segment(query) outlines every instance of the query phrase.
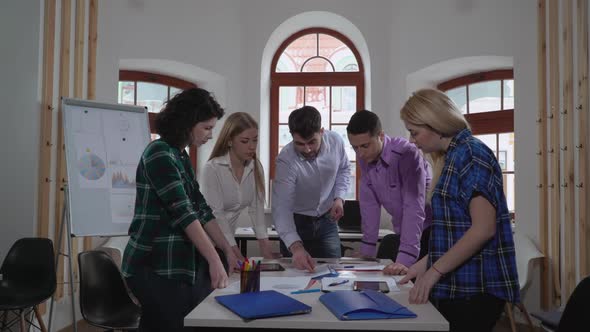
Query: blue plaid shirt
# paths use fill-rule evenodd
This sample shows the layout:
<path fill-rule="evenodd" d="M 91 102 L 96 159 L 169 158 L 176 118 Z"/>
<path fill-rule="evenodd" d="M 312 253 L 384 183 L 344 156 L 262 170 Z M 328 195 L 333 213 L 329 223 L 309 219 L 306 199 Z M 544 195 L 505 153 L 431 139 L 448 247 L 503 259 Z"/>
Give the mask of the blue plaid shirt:
<path fill-rule="evenodd" d="M 432 197 L 433 222 L 431 232 L 428 266 L 432 265 L 458 241 L 472 225 L 469 207 L 471 198 L 478 195 L 485 197 L 496 208 L 496 233 L 475 255 L 439 280 L 432 290 L 431 295 L 432 299 L 457 299 L 485 293 L 493 295 L 509 302 L 516 303 L 520 301 L 519 286 L 515 258 L 515 251 L 509 214 L 503 188 L 503 181 L 501 169 L 494 154 L 483 142 L 472 136 L 471 131 L 465 128 L 453 138 L 446 153 L 445 163 Z"/>

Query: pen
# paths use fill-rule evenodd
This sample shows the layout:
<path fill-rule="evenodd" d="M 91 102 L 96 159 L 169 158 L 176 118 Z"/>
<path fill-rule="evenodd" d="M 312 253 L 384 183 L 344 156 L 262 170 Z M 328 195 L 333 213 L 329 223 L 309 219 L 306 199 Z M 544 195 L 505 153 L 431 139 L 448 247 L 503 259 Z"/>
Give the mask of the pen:
<path fill-rule="evenodd" d="M 345 280 L 339 281 L 330 283 L 328 286 L 331 287 L 344 284 L 349 282 L 349 280 L 347 279 Z"/>
<path fill-rule="evenodd" d="M 307 289 L 295 291 L 294 291 L 289 294 L 302 294 L 307 293 L 320 292 L 321 290 L 322 289 L 315 288 L 313 289 Z"/>
<path fill-rule="evenodd" d="M 348 266 L 343 266 L 343 268 L 354 268 L 354 265 L 350 265 Z"/>

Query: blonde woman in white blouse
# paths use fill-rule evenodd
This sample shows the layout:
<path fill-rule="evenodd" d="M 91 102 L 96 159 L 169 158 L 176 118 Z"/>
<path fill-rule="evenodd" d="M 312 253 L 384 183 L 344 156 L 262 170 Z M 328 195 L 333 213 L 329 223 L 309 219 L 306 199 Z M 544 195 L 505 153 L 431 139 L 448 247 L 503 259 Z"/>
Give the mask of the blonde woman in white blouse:
<path fill-rule="evenodd" d="M 212 209 L 218 223 L 236 255 L 240 259 L 244 259 L 238 247 L 234 236 L 239 215 L 246 207 L 262 254 L 266 258 L 272 258 L 271 245 L 268 239 L 267 228 L 264 217 L 264 204 L 265 192 L 263 168 L 256 155 L 258 139 L 258 124 L 249 114 L 242 112 L 237 112 L 228 116 L 221 131 L 210 157 L 204 168 L 202 177 L 203 193 L 208 204 Z"/>

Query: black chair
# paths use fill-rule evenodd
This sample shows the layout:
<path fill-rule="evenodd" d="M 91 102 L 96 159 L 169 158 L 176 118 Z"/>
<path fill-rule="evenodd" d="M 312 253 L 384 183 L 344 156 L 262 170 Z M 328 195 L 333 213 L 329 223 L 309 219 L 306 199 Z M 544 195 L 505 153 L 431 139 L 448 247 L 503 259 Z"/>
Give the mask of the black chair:
<path fill-rule="evenodd" d="M 141 310 L 139 306 L 134 303 L 129 294 L 121 274 L 117 266 L 110 256 L 103 251 L 86 251 L 78 254 L 80 285 L 80 307 L 82 315 L 87 322 L 94 326 L 110 330 L 136 330 L 139 325 Z"/>
<path fill-rule="evenodd" d="M 395 262 L 398 253 L 400 242 L 400 234 L 389 234 L 384 236 L 382 240 L 380 241 L 377 253 L 377 258 L 384 259 L 390 259 Z"/>
<path fill-rule="evenodd" d="M 588 309 L 590 306 L 590 276 L 586 276 L 575 288 L 567 302 L 563 312 L 555 311 L 551 311 L 531 314 L 535 317 L 540 319 L 544 329 L 548 331 L 562 332 L 586 330 L 590 327 L 590 315 L 588 315 Z"/>
<path fill-rule="evenodd" d="M 54 258 L 54 249 L 52 241 L 46 238 L 23 238 L 16 241 L 10 249 L 0 269 L 2 276 L 0 283 L 0 326 L 0 330 L 9 329 L 13 325 L 20 321 L 20 331 L 25 331 L 27 322 L 42 331 L 47 331 L 37 306 L 51 297 L 56 289 L 56 274 Z M 34 324 L 29 316 L 33 311 L 40 326 Z M 9 318 L 10 313 L 16 314 L 16 317 Z"/>

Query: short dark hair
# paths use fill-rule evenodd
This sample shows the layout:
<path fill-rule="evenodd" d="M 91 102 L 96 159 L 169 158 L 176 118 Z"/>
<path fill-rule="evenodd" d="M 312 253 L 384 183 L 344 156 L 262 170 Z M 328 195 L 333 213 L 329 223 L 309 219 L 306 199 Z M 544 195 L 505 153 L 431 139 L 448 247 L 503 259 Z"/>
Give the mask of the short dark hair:
<path fill-rule="evenodd" d="M 209 91 L 199 88 L 192 88 L 183 91 L 177 94 L 166 102 L 161 112 L 157 114 L 155 122 L 156 131 L 164 141 L 175 147 L 182 148 L 189 142 L 191 130 L 197 123 L 207 121 L 213 118 L 220 119 L 224 114 L 224 110 L 214 98 Z"/>
<path fill-rule="evenodd" d="M 311 106 L 304 106 L 300 108 L 293 111 L 289 116 L 288 122 L 289 128 L 291 134 L 298 134 L 304 139 L 310 138 L 312 136 L 316 133 L 320 132 L 321 128 L 321 114 L 315 107 Z"/>
<path fill-rule="evenodd" d="M 370 111 L 366 110 L 361 110 L 354 113 L 351 118 L 346 129 L 348 134 L 355 135 L 369 133 L 372 138 L 380 134 L 382 130 L 382 126 L 379 117 L 374 113 Z"/>

